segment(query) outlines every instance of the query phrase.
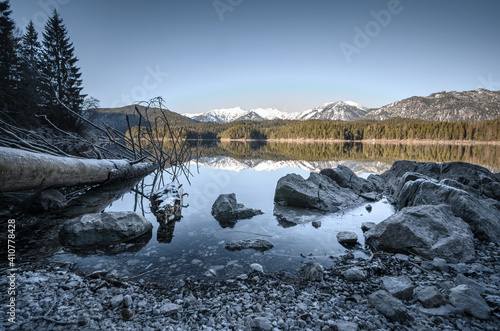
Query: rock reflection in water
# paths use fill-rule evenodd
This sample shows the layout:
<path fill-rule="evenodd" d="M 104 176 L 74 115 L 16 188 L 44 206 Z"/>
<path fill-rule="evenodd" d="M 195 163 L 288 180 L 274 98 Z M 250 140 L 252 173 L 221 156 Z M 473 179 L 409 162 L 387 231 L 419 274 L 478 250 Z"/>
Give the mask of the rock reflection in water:
<path fill-rule="evenodd" d="M 171 221 L 167 223 L 160 223 L 159 227 L 157 231 L 157 239 L 159 243 L 165 243 L 170 244 L 172 241 L 174 234 L 175 226 L 176 222 L 175 221 Z"/>
<path fill-rule="evenodd" d="M 139 252 L 142 248 L 148 244 L 152 237 L 152 230 L 140 236 L 127 242 L 117 243 L 109 245 L 94 245 L 74 247 L 66 246 L 63 248 L 67 251 L 75 254 L 79 256 L 87 256 L 96 254 L 101 255 L 116 255 L 122 253 L 128 252 L 132 253 Z"/>

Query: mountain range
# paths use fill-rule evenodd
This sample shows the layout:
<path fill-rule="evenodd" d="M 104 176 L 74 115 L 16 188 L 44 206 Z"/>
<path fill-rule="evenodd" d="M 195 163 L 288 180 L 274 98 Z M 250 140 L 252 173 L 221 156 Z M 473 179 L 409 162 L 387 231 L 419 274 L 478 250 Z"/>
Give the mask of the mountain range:
<path fill-rule="evenodd" d="M 206 122 L 226 123 L 241 120 L 254 120 L 258 121 L 278 119 L 299 120 L 317 119 L 324 120 L 352 121 L 359 120 L 382 120 L 394 117 L 399 117 L 435 121 L 479 121 L 500 118 L 500 91 L 491 91 L 484 89 L 477 90 L 458 92 L 454 91 L 434 93 L 425 97 L 415 96 L 392 103 L 383 107 L 370 109 L 352 101 L 341 101 L 326 103 L 318 107 L 300 112 L 290 113 L 271 108 L 262 108 L 246 110 L 239 107 L 226 109 L 216 109 L 203 113 L 183 115 L 197 121 Z"/>
<path fill-rule="evenodd" d="M 191 164 L 204 165 L 214 169 L 225 170 L 229 170 L 237 172 L 244 170 L 250 169 L 258 171 L 273 171 L 284 168 L 297 168 L 312 172 L 318 172 L 323 169 L 328 168 L 335 168 L 340 164 L 346 165 L 358 175 L 369 173 L 373 173 L 380 174 L 389 169 L 391 165 L 378 161 L 354 161 L 348 160 L 338 161 L 314 161 L 286 160 L 278 161 L 259 159 L 237 159 L 227 156 L 220 156 L 216 157 L 202 157 Z"/>

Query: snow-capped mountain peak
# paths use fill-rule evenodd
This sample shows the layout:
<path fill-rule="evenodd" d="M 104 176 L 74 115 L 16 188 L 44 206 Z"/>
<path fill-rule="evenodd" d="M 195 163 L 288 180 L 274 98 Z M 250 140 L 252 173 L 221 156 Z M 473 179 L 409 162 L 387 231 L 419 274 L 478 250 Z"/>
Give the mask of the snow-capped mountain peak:
<path fill-rule="evenodd" d="M 338 101 L 326 103 L 318 107 L 300 112 L 291 113 L 285 112 L 272 108 L 258 108 L 249 110 L 245 110 L 239 107 L 220 109 L 215 109 L 205 113 L 191 114 L 183 114 L 186 116 L 199 121 L 206 122 L 228 123 L 237 120 L 263 120 L 284 119 L 301 120 L 314 119 L 350 121 L 358 119 L 364 116 L 368 109 L 357 103 L 350 101 Z"/>

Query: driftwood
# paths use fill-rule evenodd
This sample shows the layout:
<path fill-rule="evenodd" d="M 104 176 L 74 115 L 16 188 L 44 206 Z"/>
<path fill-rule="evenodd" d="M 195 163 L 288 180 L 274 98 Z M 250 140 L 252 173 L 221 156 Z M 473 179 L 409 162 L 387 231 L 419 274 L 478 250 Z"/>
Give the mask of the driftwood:
<path fill-rule="evenodd" d="M 106 183 L 147 174 L 157 168 L 157 164 L 148 162 L 135 162 L 127 160 L 89 159 L 56 156 L 43 153 L 30 152 L 12 148 L 0 147 L 0 192 L 10 192 L 23 190 L 73 186 L 80 185 L 89 185 Z"/>

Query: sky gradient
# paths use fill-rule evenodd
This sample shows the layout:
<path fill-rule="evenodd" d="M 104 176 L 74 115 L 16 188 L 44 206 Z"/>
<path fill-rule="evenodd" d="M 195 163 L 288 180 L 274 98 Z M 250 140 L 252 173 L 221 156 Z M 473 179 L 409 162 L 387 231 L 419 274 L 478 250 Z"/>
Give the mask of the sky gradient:
<path fill-rule="evenodd" d="M 147 0 L 11 0 L 12 17 L 22 31 L 31 19 L 41 36 L 44 25 L 54 8 L 58 10 L 68 30 L 82 74 L 84 93 L 99 99 L 102 107 L 118 107 L 159 96 L 163 97 L 170 110 L 180 113 L 205 112 L 215 108 L 241 107 L 245 109 L 270 107 L 289 112 L 306 110 L 327 102 L 351 100 L 369 107 L 379 107 L 398 100 L 416 95 L 424 96 L 434 92 L 472 90 L 480 87 L 495 90 L 500 90 L 500 43 L 498 37 L 500 30 L 500 0 L 465 1 L 398 0 L 372 1 L 334 0 L 174 0 L 157 1 Z"/>

